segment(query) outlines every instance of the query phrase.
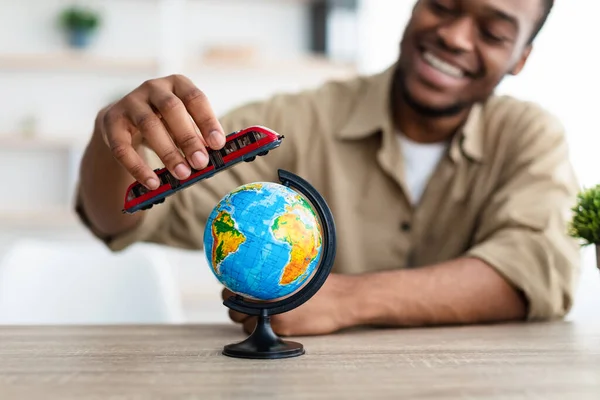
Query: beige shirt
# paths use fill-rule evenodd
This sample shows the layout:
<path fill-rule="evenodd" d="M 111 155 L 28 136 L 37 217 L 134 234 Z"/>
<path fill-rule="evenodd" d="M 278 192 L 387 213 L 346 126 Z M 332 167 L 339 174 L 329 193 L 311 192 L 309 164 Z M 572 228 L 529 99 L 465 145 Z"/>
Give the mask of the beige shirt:
<path fill-rule="evenodd" d="M 111 238 L 101 238 L 111 249 L 118 251 L 140 240 L 189 249 L 202 249 L 204 224 L 213 208 L 226 193 L 243 184 L 259 181 L 277 181 L 277 169 L 282 168 L 300 175 L 318 189 L 331 207 L 336 222 L 338 243 L 334 272 L 356 274 L 374 271 L 421 267 L 465 256 L 478 257 L 488 263 L 525 295 L 529 302 L 528 319 L 543 319 L 563 316 L 570 309 L 579 268 L 578 243 L 567 235 L 567 225 L 578 187 L 568 156 L 568 149 L 563 128 L 557 120 L 535 104 L 497 95 L 473 109 L 465 126 L 454 138 L 435 170 L 418 204 L 414 207 L 407 197 L 402 154 L 388 108 L 393 67 L 380 74 L 327 83 L 321 87 L 297 93 L 277 95 L 267 100 L 244 105 L 222 117 L 221 122 L 227 133 L 253 125 L 264 125 L 286 136 L 281 147 L 251 163 L 243 163 L 170 197 L 162 205 L 154 206 L 136 229 Z"/>

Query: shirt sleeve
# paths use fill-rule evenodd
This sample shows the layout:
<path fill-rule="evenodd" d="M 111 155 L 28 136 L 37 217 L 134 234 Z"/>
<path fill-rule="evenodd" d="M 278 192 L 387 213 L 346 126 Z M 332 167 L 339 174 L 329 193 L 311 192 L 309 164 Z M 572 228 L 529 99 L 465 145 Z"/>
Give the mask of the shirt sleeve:
<path fill-rule="evenodd" d="M 518 137 L 502 173 L 503 178 L 497 190 L 493 192 L 480 217 L 480 223 L 474 238 L 474 246 L 467 252 L 468 256 L 477 257 L 493 267 L 528 299 L 528 320 L 544 320 L 563 317 L 572 306 L 574 288 L 579 272 L 580 253 L 577 241 L 569 236 L 567 230 L 571 208 L 575 202 L 578 186 L 569 158 L 569 153 L 562 125 L 553 117 L 541 112 L 522 124 L 523 128 L 514 132 Z"/>
<path fill-rule="evenodd" d="M 112 251 L 120 251 L 137 242 L 154 243 L 183 249 L 198 250 L 203 249 L 204 228 L 209 215 L 221 198 L 234 189 L 246 183 L 265 181 L 278 182 L 277 172 L 280 167 L 294 172 L 298 155 L 307 139 L 303 137 L 310 119 L 310 108 L 306 96 L 296 95 L 277 95 L 267 100 L 249 103 L 239 107 L 221 117 L 220 121 L 227 134 L 254 125 L 266 126 L 285 136 L 281 146 L 262 157 L 258 157 L 252 162 L 243 162 L 208 179 L 200 182 L 167 198 L 165 202 L 146 211 L 139 225 L 123 233 L 108 237 L 101 234 L 91 225 L 84 211 L 76 191 L 75 210 L 83 224 Z M 150 165 L 154 168 L 163 166 L 153 151 L 147 150 Z"/>

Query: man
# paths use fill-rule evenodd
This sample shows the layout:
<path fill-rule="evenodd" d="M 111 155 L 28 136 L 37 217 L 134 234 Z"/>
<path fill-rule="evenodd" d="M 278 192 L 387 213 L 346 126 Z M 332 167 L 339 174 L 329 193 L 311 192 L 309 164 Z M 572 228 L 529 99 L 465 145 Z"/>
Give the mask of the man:
<path fill-rule="evenodd" d="M 277 168 L 290 170 L 310 181 L 325 197 L 337 219 L 338 249 L 333 272 L 320 291 L 300 308 L 272 318 L 274 330 L 281 335 L 323 335 L 356 325 L 411 326 L 550 319 L 564 316 L 571 307 L 579 259 L 577 243 L 566 234 L 568 214 L 578 188 L 568 157 L 568 150 L 562 126 L 552 116 L 534 104 L 492 94 L 504 76 L 519 74 L 531 52 L 533 41 L 551 9 L 552 0 L 418 0 L 401 42 L 401 54 L 396 64 L 381 74 L 326 84 L 317 89 L 294 94 L 280 94 L 268 100 L 244 105 L 217 120 L 204 94 L 185 77 L 173 76 L 150 80 L 119 101 L 100 111 L 81 168 L 78 211 L 91 230 L 116 252 L 139 240 L 192 249 L 202 249 L 203 228 L 209 213 L 223 195 L 244 183 L 277 179 Z M 225 134 L 259 123 L 287 136 L 280 148 L 254 162 L 242 164 L 169 198 L 164 204 L 133 215 L 121 215 L 123 195 L 134 177 L 152 190 L 158 183 L 150 161 L 146 161 L 144 148 L 149 148 L 178 179 L 187 178 L 191 167 L 202 168 L 208 164 L 205 145 L 217 150 L 223 146 Z M 229 316 L 249 331 L 254 327 L 254 319 L 232 311 Z"/>

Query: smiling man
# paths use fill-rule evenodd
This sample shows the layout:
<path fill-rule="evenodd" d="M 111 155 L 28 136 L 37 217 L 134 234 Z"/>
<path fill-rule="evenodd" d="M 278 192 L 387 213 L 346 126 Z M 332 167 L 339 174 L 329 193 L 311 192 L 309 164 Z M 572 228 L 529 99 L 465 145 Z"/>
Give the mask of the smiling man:
<path fill-rule="evenodd" d="M 571 309 L 579 262 L 578 245 L 565 231 L 578 188 L 568 157 L 568 149 L 562 125 L 539 105 L 492 93 L 505 76 L 519 74 L 532 50 L 533 41 L 551 9 L 551 0 L 418 0 L 402 39 L 399 61 L 381 74 L 326 84 L 314 90 L 274 96 L 269 100 L 247 104 L 217 119 L 203 93 L 182 75 L 150 80 L 119 101 L 99 111 L 93 135 L 82 163 L 77 210 L 90 229 L 115 252 L 141 240 L 189 249 L 202 249 L 203 229 L 209 214 L 221 197 L 241 184 L 257 181 L 277 181 L 277 168 L 290 170 L 310 181 L 325 197 L 335 215 L 338 237 L 337 256 L 333 272 L 321 290 L 300 308 L 272 318 L 274 330 L 281 335 L 326 334 L 357 325 L 410 326 L 550 319 L 562 317 Z M 223 147 L 225 134 L 255 124 L 265 125 L 287 136 L 281 148 L 248 164 L 242 164 L 169 198 L 164 204 L 134 215 L 121 215 L 122 198 L 133 177 L 152 189 L 158 185 L 151 158 L 165 166 L 180 180 L 190 175 L 190 168 L 203 168 L 208 162 L 206 146 L 216 149 Z M 232 312 L 231 318 L 251 331 L 254 319 Z"/>

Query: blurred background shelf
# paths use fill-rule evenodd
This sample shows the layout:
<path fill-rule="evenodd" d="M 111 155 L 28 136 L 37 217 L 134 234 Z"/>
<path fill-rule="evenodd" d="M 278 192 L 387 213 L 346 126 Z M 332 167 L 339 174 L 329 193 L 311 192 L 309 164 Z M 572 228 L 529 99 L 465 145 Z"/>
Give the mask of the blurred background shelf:
<path fill-rule="evenodd" d="M 76 215 L 73 210 L 65 207 L 47 207 L 40 205 L 39 209 L 31 210 L 0 210 L 0 226 L 4 229 L 12 228 L 13 229 L 46 229 L 50 228 L 59 229 L 76 228 L 80 227 L 80 223 Z"/>
<path fill-rule="evenodd" d="M 0 54 L 0 71 L 7 72 L 11 70 L 21 72 L 29 71 L 42 72 L 70 71 L 124 74 L 132 73 L 156 76 L 160 69 L 160 61 L 151 59 L 132 59 L 114 58 L 84 53 L 72 52 L 57 52 L 42 54 Z M 355 74 L 358 66 L 349 62 L 337 62 L 318 55 L 307 56 L 292 58 L 273 58 L 256 56 L 251 58 L 222 55 L 223 56 L 199 56 L 194 58 L 188 57 L 184 62 L 184 70 L 191 71 L 205 71 L 226 69 L 230 71 L 254 71 L 265 73 L 275 71 L 298 72 L 306 70 L 318 70 L 324 73 L 340 73 Z"/>
<path fill-rule="evenodd" d="M 4 134 L 0 133 L 0 151 L 35 150 L 53 150 L 76 151 L 82 150 L 86 146 L 86 141 L 79 137 L 62 136 L 49 134 L 41 135 L 28 136 L 20 134 Z"/>
<path fill-rule="evenodd" d="M 0 54 L 0 70 L 12 70 L 21 72 L 26 71 L 72 71 L 87 72 L 110 73 L 133 73 L 154 74 L 158 71 L 159 65 L 158 61 L 154 59 L 130 59 L 119 57 L 112 57 L 89 54 L 84 52 L 72 51 L 61 51 L 53 53 L 25 54 Z"/>
<path fill-rule="evenodd" d="M 331 79 L 337 79 L 351 77 L 358 73 L 357 66 L 351 63 L 335 62 L 319 56 L 306 56 L 294 58 L 280 59 L 266 57 L 262 58 L 234 59 L 211 57 L 204 57 L 188 58 L 183 62 L 182 73 L 189 75 L 208 78 L 214 74 L 242 74 L 246 76 L 255 75 L 258 79 L 263 79 L 269 76 L 274 79 L 278 76 L 288 76 L 290 80 L 298 79 L 301 74 L 314 74 Z"/>

